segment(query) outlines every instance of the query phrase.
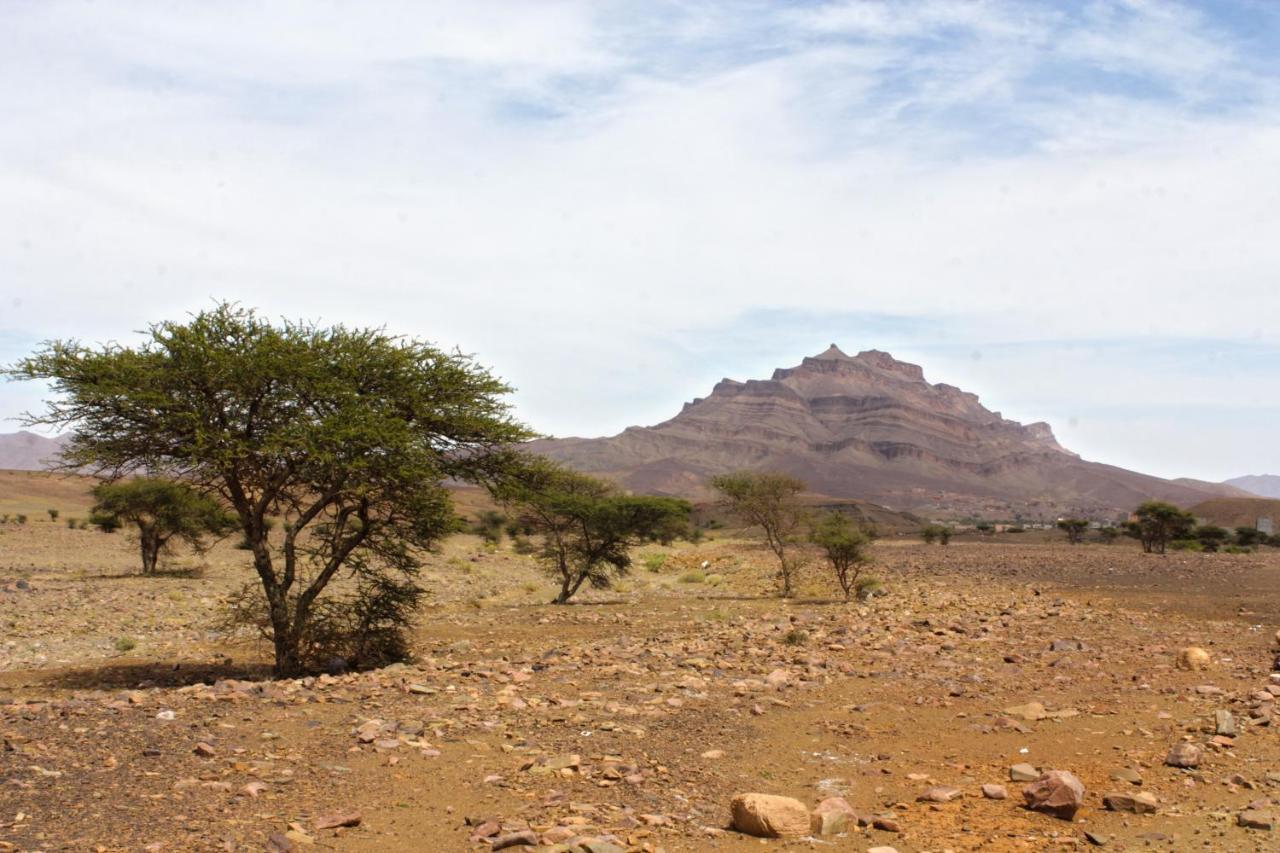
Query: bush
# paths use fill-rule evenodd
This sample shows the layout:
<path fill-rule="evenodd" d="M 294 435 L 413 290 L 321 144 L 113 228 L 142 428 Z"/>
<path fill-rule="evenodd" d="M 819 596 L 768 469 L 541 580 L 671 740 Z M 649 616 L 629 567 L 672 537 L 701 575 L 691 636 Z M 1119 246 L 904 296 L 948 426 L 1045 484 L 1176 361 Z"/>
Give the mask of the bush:
<path fill-rule="evenodd" d="M 786 645 L 797 646 L 804 645 L 809 638 L 807 632 L 797 628 L 793 628 L 784 635 L 781 642 Z"/>
<path fill-rule="evenodd" d="M 860 601 L 865 601 L 882 591 L 883 587 L 882 583 L 879 579 L 868 576 L 864 576 L 859 578 L 855 586 L 855 592 L 856 598 Z"/>
<path fill-rule="evenodd" d="M 511 520 L 503 513 L 493 510 L 485 510 L 479 513 L 475 522 L 472 527 L 472 532 L 478 535 L 488 543 L 495 545 L 499 544 Z"/>
<path fill-rule="evenodd" d="M 115 639 L 114 644 L 114 648 L 121 653 L 126 653 L 136 648 L 137 643 L 133 638 L 126 636 L 122 636 Z"/>
<path fill-rule="evenodd" d="M 705 582 L 706 578 L 705 573 L 699 570 L 693 570 L 685 573 L 679 577 L 679 582 L 691 584 L 700 584 Z"/>
<path fill-rule="evenodd" d="M 370 669 L 412 659 L 409 636 L 423 590 L 410 581 L 402 582 L 383 576 L 371 579 L 361 578 L 353 594 L 328 596 L 314 602 L 300 642 L 300 661 L 305 671 L 335 673 L 352 669 Z M 250 582 L 228 598 L 226 615 L 219 628 L 228 633 L 248 628 L 270 642 L 272 638 L 271 620 L 261 586 Z M 298 605 L 295 599 L 289 603 L 291 610 Z"/>
<path fill-rule="evenodd" d="M 1245 554 L 1252 553 L 1254 549 L 1235 545 L 1228 545 L 1223 549 L 1225 553 L 1232 554 Z"/>
<path fill-rule="evenodd" d="M 512 538 L 513 549 L 517 554 L 524 555 L 534 554 L 537 549 L 535 544 L 529 537 L 522 535 L 518 535 Z"/>
<path fill-rule="evenodd" d="M 53 508 L 49 508 L 47 511 L 51 522 L 56 522 L 59 517 L 60 513 L 58 509 Z"/>
<path fill-rule="evenodd" d="M 724 577 L 719 574 L 711 574 L 706 576 L 705 580 L 705 584 L 713 587 L 718 586 L 723 583 Z"/>
<path fill-rule="evenodd" d="M 66 522 L 68 529 L 75 530 L 79 524 L 78 519 L 74 518 L 68 518 Z"/>
<path fill-rule="evenodd" d="M 945 525 L 927 525 L 920 532 L 921 537 L 926 544 L 932 544 L 936 541 L 945 546 L 949 543 L 952 535 L 952 531 L 950 527 Z"/>
<path fill-rule="evenodd" d="M 652 553 L 643 556 L 643 563 L 646 569 L 652 573 L 658 573 L 662 568 L 668 556 L 662 553 Z"/>
<path fill-rule="evenodd" d="M 24 525 L 28 522 L 28 517 L 24 514 L 18 514 L 15 516 L 15 520 L 18 525 Z"/>
<path fill-rule="evenodd" d="M 1177 539 L 1167 543 L 1170 550 L 1186 552 L 1204 552 L 1204 546 L 1201 542 L 1195 539 Z"/>

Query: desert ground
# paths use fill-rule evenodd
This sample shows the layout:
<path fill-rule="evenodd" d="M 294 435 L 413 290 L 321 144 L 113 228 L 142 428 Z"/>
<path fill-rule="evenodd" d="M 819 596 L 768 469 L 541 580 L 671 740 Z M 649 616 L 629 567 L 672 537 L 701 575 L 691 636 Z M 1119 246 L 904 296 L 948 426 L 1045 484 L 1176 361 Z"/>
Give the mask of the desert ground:
<path fill-rule="evenodd" d="M 140 578 L 130 538 L 65 526 L 88 503 L 75 491 L 46 482 L 0 499 L 0 514 L 25 509 L 29 523 L 0 525 L 0 850 L 483 850 L 539 846 L 551 850 L 1036 850 L 1055 849 L 1274 850 L 1280 842 L 1267 826 L 1280 801 L 1280 744 L 1273 726 L 1275 633 L 1280 624 L 1280 553 L 1143 555 L 1135 543 L 1069 545 L 1009 537 L 929 546 L 909 537 L 885 537 L 871 549 L 884 596 L 847 604 L 815 561 L 795 601 L 771 598 L 771 560 L 759 543 L 738 533 L 716 532 L 709 541 L 640 548 L 633 573 L 616 590 L 591 592 L 569 607 L 548 605 L 554 588 L 530 557 L 459 535 L 429 557 L 423 581 L 432 593 L 415 634 L 416 661 L 378 671 L 267 681 L 268 650 L 255 638 L 225 635 L 217 628 L 225 597 L 251 578 L 245 553 L 223 542 L 205 556 L 178 554 L 162 577 Z M 808 805 L 842 796 L 858 815 L 843 834 L 765 841 L 728 830 L 730 800 L 741 791 L 789 796 Z M 1070 821 L 1026 809 L 1012 766 L 1073 772 L 1085 786 L 1085 805 Z M 1104 796 L 1152 794 L 1155 813 L 1108 810 Z M 1186 741 L 1204 751 L 1196 767 L 1166 766 L 1169 749 Z M 1190 645 L 1210 653 L 1207 670 L 1178 669 L 1177 652 Z"/>

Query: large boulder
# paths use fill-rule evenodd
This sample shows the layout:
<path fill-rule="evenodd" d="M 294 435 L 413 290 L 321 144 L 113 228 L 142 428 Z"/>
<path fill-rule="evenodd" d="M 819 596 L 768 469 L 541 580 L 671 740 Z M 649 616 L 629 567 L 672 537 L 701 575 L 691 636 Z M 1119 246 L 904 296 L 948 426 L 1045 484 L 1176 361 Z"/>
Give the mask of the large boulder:
<path fill-rule="evenodd" d="M 1084 801 L 1085 788 L 1078 778 L 1068 771 L 1049 770 L 1023 789 L 1023 794 L 1028 808 L 1050 814 L 1065 820 L 1071 820 Z"/>
<path fill-rule="evenodd" d="M 806 806 L 794 798 L 758 793 L 741 793 L 734 796 L 731 803 L 732 827 L 739 832 L 762 838 L 777 838 L 800 837 L 807 835 L 810 830 L 810 813 Z"/>
<path fill-rule="evenodd" d="M 1203 748 L 1188 742 L 1179 742 L 1170 749 L 1165 760 L 1165 764 L 1172 767 L 1191 768 L 1198 766 L 1203 754 Z"/>

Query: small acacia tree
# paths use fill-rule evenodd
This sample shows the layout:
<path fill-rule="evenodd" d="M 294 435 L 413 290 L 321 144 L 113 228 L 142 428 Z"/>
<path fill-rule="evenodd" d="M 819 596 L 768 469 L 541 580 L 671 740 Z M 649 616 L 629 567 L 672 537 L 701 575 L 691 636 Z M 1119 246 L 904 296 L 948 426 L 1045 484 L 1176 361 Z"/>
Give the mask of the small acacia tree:
<path fill-rule="evenodd" d="M 815 523 L 810 533 L 810 540 L 822 550 L 833 571 L 847 602 L 856 587 L 861 570 L 870 561 L 865 552 L 873 537 L 871 533 L 857 526 L 843 513 L 833 511 L 825 514 Z"/>
<path fill-rule="evenodd" d="M 1195 521 L 1192 515 L 1167 502 L 1157 501 L 1145 501 L 1134 512 L 1134 519 L 1125 524 L 1125 534 L 1141 542 L 1144 552 L 1164 554 L 1169 541 L 1187 537 L 1195 526 Z"/>
<path fill-rule="evenodd" d="M 615 577 L 625 575 L 631 567 L 630 547 L 660 539 L 687 525 L 691 507 L 686 501 L 670 498 L 621 494 L 611 483 L 566 469 L 544 459 L 526 459 L 521 473 L 495 486 L 495 496 L 515 511 L 522 526 L 541 537 L 540 560 L 561 585 L 553 604 L 566 604 L 586 582 L 597 588 L 608 588 Z"/>
<path fill-rule="evenodd" d="M 1066 518 L 1057 520 L 1057 527 L 1065 532 L 1068 542 L 1074 545 L 1083 542 L 1085 531 L 1087 530 L 1089 522 L 1084 519 L 1072 518 Z"/>
<path fill-rule="evenodd" d="M 804 482 L 787 474 L 771 472 L 740 471 L 715 477 L 711 484 L 721 495 L 731 511 L 742 521 L 763 531 L 766 543 L 779 562 L 780 592 L 783 598 L 793 595 L 794 577 L 803 563 L 803 556 L 798 547 L 809 515 L 797 498 L 805 487 Z"/>
<path fill-rule="evenodd" d="M 1245 526 L 1240 526 L 1235 528 L 1235 542 L 1239 547 L 1252 548 L 1264 542 L 1266 538 L 1265 534 L 1253 527 Z"/>
<path fill-rule="evenodd" d="M 205 536 L 223 536 L 235 527 L 235 518 L 217 500 L 182 483 L 158 478 L 141 477 L 100 484 L 93 489 L 95 504 L 91 509 L 90 522 L 108 533 L 125 526 L 137 527 L 144 576 L 156 573 L 159 557 L 174 540 L 184 541 L 199 553 L 205 549 Z"/>
<path fill-rule="evenodd" d="M 1205 552 L 1216 553 L 1223 544 L 1227 543 L 1231 535 L 1230 531 L 1222 527 L 1214 525 L 1203 525 L 1195 528 L 1193 534 L 1195 538 L 1201 545 Z"/>
<path fill-rule="evenodd" d="M 113 481 L 140 472 L 177 479 L 221 498 L 235 515 L 262 590 L 277 677 L 295 676 L 305 669 L 304 650 L 319 600 L 338 572 L 350 573 L 363 593 L 350 604 L 389 598 L 376 591 L 390 589 L 399 603 L 416 595 L 417 554 L 457 527 L 444 479 L 486 483 L 510 462 L 509 446 L 532 436 L 510 417 L 503 397 L 511 389 L 468 358 L 378 330 L 288 322 L 273 324 L 246 309 L 223 303 L 184 322 L 154 324 L 138 347 L 55 342 L 9 369 L 13 378 L 50 381 L 54 395 L 43 415 L 27 417 L 27 423 L 71 427 L 74 433 L 62 456 L 66 468 L 87 467 Z M 281 519 L 280 535 L 268 537 L 271 517 Z"/>

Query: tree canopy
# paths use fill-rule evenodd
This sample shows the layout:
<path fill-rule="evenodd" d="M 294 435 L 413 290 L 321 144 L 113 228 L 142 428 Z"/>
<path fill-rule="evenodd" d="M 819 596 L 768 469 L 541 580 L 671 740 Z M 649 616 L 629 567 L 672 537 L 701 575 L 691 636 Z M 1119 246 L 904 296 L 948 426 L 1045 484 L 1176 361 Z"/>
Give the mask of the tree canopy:
<path fill-rule="evenodd" d="M 510 462 L 509 446 L 532 435 L 511 417 L 504 399 L 510 388 L 468 357 L 380 330 L 284 321 L 273 324 L 250 310 L 224 303 L 182 321 L 152 325 L 137 347 L 111 343 L 92 348 L 75 341 L 55 341 L 9 369 L 12 377 L 50 381 L 54 395 L 43 414 L 28 416 L 27 423 L 70 427 L 75 431 L 63 455 L 67 466 L 92 468 L 112 480 L 139 472 L 176 479 L 221 498 L 236 516 L 264 592 L 274 646 L 276 675 L 290 676 L 302 671 L 301 643 L 317 599 L 341 569 L 357 575 L 360 581 L 415 589 L 416 553 L 455 528 L 456 520 L 444 482 L 448 478 L 485 483 Z M 282 536 L 268 538 L 271 517 L 281 518 Z"/>
<path fill-rule="evenodd" d="M 1164 554 L 1170 540 L 1188 537 L 1195 526 L 1195 520 L 1192 515 L 1172 504 L 1153 500 L 1142 503 L 1134 512 L 1134 518 L 1125 525 L 1126 534 L 1140 541 L 1145 552 Z"/>
<path fill-rule="evenodd" d="M 810 540 L 821 549 L 833 571 L 847 601 L 856 587 L 860 572 L 869 560 L 865 552 L 873 538 L 871 533 L 857 526 L 843 513 L 833 511 L 824 514 L 814 525 L 810 533 Z"/>

